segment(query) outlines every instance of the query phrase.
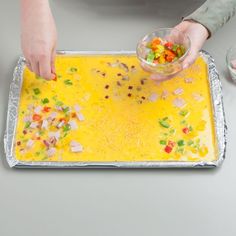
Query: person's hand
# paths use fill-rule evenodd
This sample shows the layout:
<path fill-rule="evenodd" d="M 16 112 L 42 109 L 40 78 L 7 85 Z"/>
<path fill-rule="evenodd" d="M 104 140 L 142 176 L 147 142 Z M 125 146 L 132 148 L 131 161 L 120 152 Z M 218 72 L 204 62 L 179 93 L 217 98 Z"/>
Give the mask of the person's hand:
<path fill-rule="evenodd" d="M 191 43 L 191 47 L 189 53 L 185 59 L 183 63 L 183 69 L 187 68 L 188 67 L 195 62 L 199 54 L 199 52 L 202 48 L 205 42 L 209 36 L 209 34 L 208 30 L 204 26 L 199 23 L 192 21 L 183 21 L 174 28 L 186 34 L 190 39 Z"/>
<path fill-rule="evenodd" d="M 205 42 L 209 36 L 209 34 L 208 30 L 204 26 L 199 23 L 192 21 L 184 21 L 182 22 L 176 26 L 174 28 L 186 34 L 190 39 L 191 43 L 191 47 L 189 52 L 186 58 L 184 59 L 183 64 L 183 69 L 187 68 L 194 63 L 197 58 L 199 54 L 199 52 L 202 48 Z M 151 79 L 161 81 L 167 79 L 164 79 L 160 78 L 160 75 L 155 74 L 151 74 L 150 77 Z M 171 75 L 168 79 L 172 78 L 173 76 L 171 78 Z"/>
<path fill-rule="evenodd" d="M 53 17 L 50 8 L 49 4 L 47 0 L 21 0 L 21 44 L 23 53 L 26 59 L 26 63 L 29 69 L 37 75 L 49 80 L 55 78 L 55 66 L 56 44 L 57 38 L 56 29 Z"/>

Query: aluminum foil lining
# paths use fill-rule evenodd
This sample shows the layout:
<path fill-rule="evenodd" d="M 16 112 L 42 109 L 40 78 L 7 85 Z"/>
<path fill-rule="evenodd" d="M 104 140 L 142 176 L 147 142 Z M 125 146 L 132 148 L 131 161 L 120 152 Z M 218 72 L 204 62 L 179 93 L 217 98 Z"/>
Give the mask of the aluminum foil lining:
<path fill-rule="evenodd" d="M 225 157 L 226 147 L 226 133 L 227 129 L 223 104 L 222 86 L 220 80 L 213 58 L 205 51 L 201 51 L 201 54 L 205 60 L 208 66 L 209 78 L 209 82 L 211 91 L 216 137 L 216 142 L 218 146 L 218 157 L 216 161 L 206 162 L 203 161 L 199 162 L 168 161 L 164 162 L 159 161 L 151 162 L 81 162 L 24 162 L 17 160 L 15 156 L 14 145 L 18 114 L 18 108 L 22 84 L 24 67 L 25 67 L 25 60 L 22 56 L 19 59 L 13 75 L 13 80 L 10 86 L 9 98 L 7 115 L 6 128 L 4 139 L 4 147 L 7 161 L 10 167 L 47 168 L 120 168 L 210 168 L 219 166 L 223 161 Z M 136 53 L 133 51 L 98 51 L 100 52 L 92 51 L 59 51 L 58 54 L 67 55 L 74 55 L 78 54 L 83 55 L 96 54 L 100 54 L 118 55 L 116 54 L 129 55 Z"/>

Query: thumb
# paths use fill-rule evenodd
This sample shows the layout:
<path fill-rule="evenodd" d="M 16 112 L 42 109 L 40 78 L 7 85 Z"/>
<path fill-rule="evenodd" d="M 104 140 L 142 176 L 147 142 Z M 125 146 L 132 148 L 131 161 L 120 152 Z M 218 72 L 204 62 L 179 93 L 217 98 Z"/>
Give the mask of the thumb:
<path fill-rule="evenodd" d="M 192 48 L 189 52 L 186 58 L 184 59 L 183 64 L 183 69 L 185 69 L 189 67 L 189 66 L 193 64 L 199 55 L 199 50 L 196 48 Z"/>

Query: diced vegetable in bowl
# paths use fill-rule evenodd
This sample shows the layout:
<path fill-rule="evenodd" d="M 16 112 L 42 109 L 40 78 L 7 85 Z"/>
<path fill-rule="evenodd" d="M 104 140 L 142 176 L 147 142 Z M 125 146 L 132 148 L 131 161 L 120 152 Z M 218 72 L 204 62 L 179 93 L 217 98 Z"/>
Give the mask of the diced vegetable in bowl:
<path fill-rule="evenodd" d="M 179 72 L 183 69 L 183 64 L 182 66 L 184 60 L 187 55 L 190 48 L 190 39 L 183 33 L 175 29 L 169 28 L 161 28 L 152 33 L 147 35 L 141 39 L 137 46 L 137 55 L 142 64 L 143 68 L 148 71 L 155 74 L 162 79 L 167 79 L 173 76 Z"/>

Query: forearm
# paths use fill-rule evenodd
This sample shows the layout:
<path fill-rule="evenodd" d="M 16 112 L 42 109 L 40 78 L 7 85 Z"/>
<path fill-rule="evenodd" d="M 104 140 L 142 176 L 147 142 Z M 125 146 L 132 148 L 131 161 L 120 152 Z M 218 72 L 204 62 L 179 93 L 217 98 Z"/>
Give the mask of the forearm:
<path fill-rule="evenodd" d="M 46 23 L 47 22 L 48 23 L 49 16 L 51 16 L 51 12 L 48 0 L 21 0 L 21 25 L 23 30 L 29 26 L 27 26 L 28 24 L 26 23 L 31 22 L 27 19 L 34 19 L 34 21 L 42 22 Z"/>
<path fill-rule="evenodd" d="M 213 34 L 234 16 L 236 9 L 236 0 L 207 0 L 203 5 L 194 12 L 188 16 L 183 19 L 186 20 L 192 20 L 197 22 L 205 26 L 208 30 L 211 36 Z"/>
<path fill-rule="evenodd" d="M 33 72 L 38 75 L 47 79 L 55 77 L 55 62 L 56 47 L 57 37 L 56 28 L 49 4 L 49 0 L 21 0 L 21 42 L 22 50 L 26 60 L 28 68 Z"/>

